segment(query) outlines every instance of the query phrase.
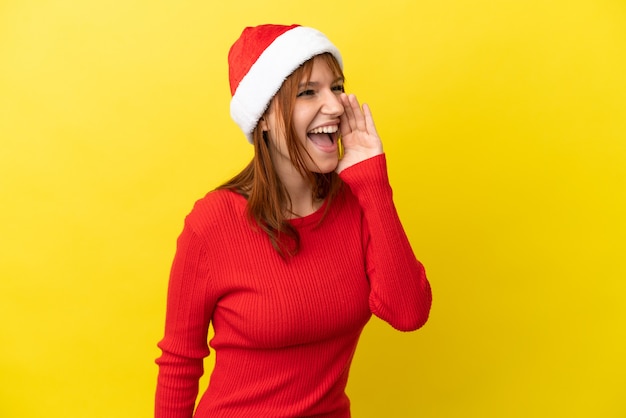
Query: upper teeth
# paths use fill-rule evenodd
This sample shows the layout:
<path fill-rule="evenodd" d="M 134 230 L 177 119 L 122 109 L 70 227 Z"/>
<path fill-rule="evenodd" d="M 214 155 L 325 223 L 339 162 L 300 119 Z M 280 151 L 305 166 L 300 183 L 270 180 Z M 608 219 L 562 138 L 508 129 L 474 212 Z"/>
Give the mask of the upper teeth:
<path fill-rule="evenodd" d="M 310 131 L 309 133 L 315 134 L 324 133 L 333 133 L 337 132 L 339 126 L 335 125 L 331 125 L 333 126 L 325 126 L 316 128 Z"/>

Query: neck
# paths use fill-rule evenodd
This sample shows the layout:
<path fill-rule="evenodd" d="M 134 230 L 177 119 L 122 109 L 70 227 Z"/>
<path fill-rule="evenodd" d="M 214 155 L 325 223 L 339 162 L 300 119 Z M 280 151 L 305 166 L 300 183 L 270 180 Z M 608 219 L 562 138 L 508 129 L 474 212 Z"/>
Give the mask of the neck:
<path fill-rule="evenodd" d="M 302 176 L 292 165 L 287 172 L 279 172 L 278 174 L 280 179 L 288 193 L 292 205 L 291 212 L 286 216 L 293 218 L 306 216 L 318 210 L 322 203 L 322 200 L 314 199 L 313 196 L 311 185 L 307 178 Z"/>

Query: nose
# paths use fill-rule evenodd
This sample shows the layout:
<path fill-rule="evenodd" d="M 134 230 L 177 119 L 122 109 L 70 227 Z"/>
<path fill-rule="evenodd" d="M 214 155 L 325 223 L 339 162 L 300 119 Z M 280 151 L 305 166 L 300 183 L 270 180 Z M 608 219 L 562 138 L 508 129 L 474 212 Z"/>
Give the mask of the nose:
<path fill-rule="evenodd" d="M 337 117 L 341 116 L 344 112 L 344 108 L 342 103 L 341 103 L 339 95 L 335 92 L 329 89 L 326 92 L 323 99 L 323 103 L 321 111 L 325 114 L 329 115 L 333 117 Z"/>

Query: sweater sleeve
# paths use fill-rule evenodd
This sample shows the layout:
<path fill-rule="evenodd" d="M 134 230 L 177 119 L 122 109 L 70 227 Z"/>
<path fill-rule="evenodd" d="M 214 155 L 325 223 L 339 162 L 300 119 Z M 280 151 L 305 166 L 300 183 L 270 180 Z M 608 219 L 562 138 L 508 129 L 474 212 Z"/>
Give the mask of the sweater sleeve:
<path fill-rule="evenodd" d="M 423 266 L 415 256 L 397 213 L 392 197 L 392 191 L 388 178 L 385 154 L 381 154 L 361 162 L 341 172 L 340 176 L 358 199 L 365 219 L 364 234 L 366 253 L 366 270 L 371 288 L 369 302 L 372 313 L 385 321 L 398 330 L 409 331 L 420 328 L 428 319 L 432 301 L 431 289 Z"/>
<path fill-rule="evenodd" d="M 159 367 L 155 400 L 155 418 L 191 418 L 198 393 L 199 378 L 203 375 L 203 360 L 209 353 L 207 338 L 210 319 L 213 309 L 213 303 L 210 296 L 209 287 L 206 249 L 202 240 L 186 225 L 177 242 L 177 248 L 170 275 L 168 290 L 164 338 L 157 344 L 163 353 L 156 361 Z"/>

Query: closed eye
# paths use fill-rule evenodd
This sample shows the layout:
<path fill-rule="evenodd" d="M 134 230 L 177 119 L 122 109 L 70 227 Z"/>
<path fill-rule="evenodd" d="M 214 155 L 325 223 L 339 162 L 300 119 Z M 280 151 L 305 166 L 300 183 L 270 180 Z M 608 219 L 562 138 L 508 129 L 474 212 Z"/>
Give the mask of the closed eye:
<path fill-rule="evenodd" d="M 342 83 L 341 85 L 337 85 L 332 87 L 331 89 L 336 92 L 341 92 L 341 93 L 345 92 L 345 89 Z"/>

